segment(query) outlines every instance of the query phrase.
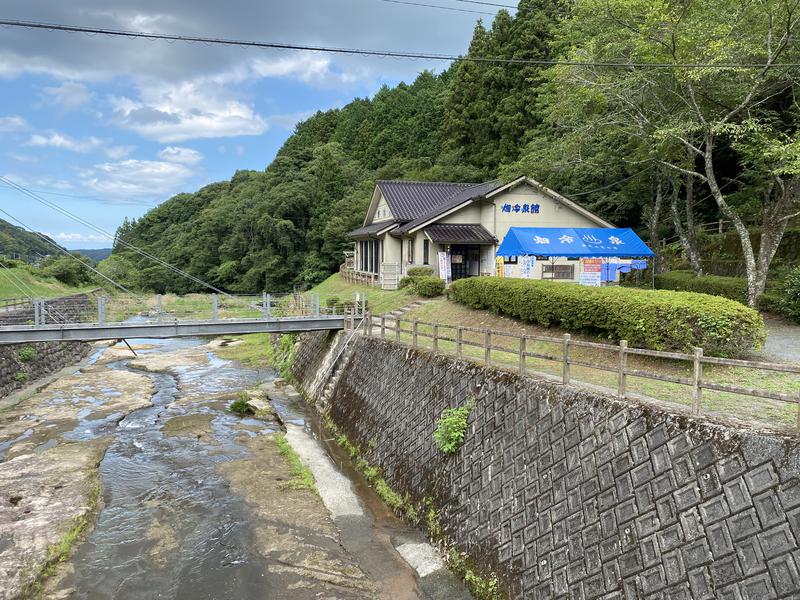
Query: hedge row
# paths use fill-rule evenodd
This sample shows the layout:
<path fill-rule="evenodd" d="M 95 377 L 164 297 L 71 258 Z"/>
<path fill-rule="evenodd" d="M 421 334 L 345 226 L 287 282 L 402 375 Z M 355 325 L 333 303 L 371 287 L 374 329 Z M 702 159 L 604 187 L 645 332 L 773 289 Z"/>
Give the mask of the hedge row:
<path fill-rule="evenodd" d="M 732 300 L 698 293 L 613 287 L 595 288 L 555 282 L 480 277 L 455 281 L 447 293 L 452 300 L 474 308 L 486 309 L 542 326 L 556 325 L 567 331 L 594 333 L 615 340 L 627 340 L 630 345 L 659 350 L 675 350 L 688 351 L 694 346 L 702 347 L 707 355 L 735 356 L 760 347 L 765 340 L 764 322 L 758 312 Z"/>
<path fill-rule="evenodd" d="M 399 289 L 409 288 L 415 293 L 424 297 L 435 297 L 444 293 L 445 287 L 445 282 L 438 277 L 425 275 L 407 275 L 400 280 L 399 285 Z"/>
<path fill-rule="evenodd" d="M 655 288 L 679 291 L 690 291 L 724 297 L 747 304 L 747 281 L 742 278 L 711 275 L 697 276 L 691 271 L 683 270 L 675 270 L 660 274 L 655 276 Z M 780 312 L 781 296 L 780 292 L 775 286 L 768 283 L 767 289 L 758 300 L 758 309 L 769 312 Z"/>

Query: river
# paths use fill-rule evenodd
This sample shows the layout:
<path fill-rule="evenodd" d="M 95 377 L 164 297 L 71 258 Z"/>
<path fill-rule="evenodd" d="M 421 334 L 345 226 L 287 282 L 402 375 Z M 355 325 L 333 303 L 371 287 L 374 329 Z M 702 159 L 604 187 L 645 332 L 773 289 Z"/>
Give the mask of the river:
<path fill-rule="evenodd" d="M 174 340 L 131 340 L 136 358 L 123 345 L 99 351 L 75 373 L 64 376 L 0 414 L 0 501 L 0 559 L 0 598 L 33 596 L 86 599 L 317 599 L 455 597 L 423 594 L 413 571 L 393 549 L 392 538 L 414 535 L 381 506 L 361 481 L 355 485 L 365 516 L 337 524 L 313 490 L 293 488 L 287 462 L 274 440 L 286 422 L 309 429 L 305 404 L 289 396 L 274 404 L 275 416 L 242 417 L 228 410 L 231 401 L 274 380 L 274 372 L 251 369 L 217 357 L 218 343 L 196 338 Z M 82 536 L 64 548 L 63 561 L 53 560 L 55 548 L 79 519 L 89 519 Z M 45 569 L 48 556 L 57 568 Z"/>

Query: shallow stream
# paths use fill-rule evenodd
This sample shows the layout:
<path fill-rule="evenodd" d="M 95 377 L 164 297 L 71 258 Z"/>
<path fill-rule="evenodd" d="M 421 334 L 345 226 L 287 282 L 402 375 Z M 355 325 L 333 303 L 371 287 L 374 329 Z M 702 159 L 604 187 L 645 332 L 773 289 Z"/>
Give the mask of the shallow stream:
<path fill-rule="evenodd" d="M 256 372 L 221 360 L 209 352 L 208 363 L 174 367 L 172 373 L 148 372 L 156 390 L 151 407 L 136 410 L 120 421 L 114 430 L 115 438 L 99 467 L 103 508 L 87 540 L 78 547 L 72 561 L 72 573 L 58 586 L 73 598 L 265 598 L 267 564 L 255 548 L 251 513 L 243 498 L 231 492 L 228 481 L 217 472 L 218 463 L 242 457 L 249 451 L 239 440 L 241 434 L 252 436 L 274 433 L 276 426 L 259 420 L 241 418 L 225 411 L 225 400 L 209 401 L 206 396 L 246 389 L 272 374 Z M 83 440 L 107 433 L 111 417 L 91 422 L 83 421 L 65 437 Z M 139 352 L 145 354 L 173 352 L 202 345 L 202 339 L 156 341 L 157 347 Z M 109 369 L 131 369 L 128 360 L 108 364 Z M 177 418 L 182 427 L 172 434 L 167 423 Z"/>

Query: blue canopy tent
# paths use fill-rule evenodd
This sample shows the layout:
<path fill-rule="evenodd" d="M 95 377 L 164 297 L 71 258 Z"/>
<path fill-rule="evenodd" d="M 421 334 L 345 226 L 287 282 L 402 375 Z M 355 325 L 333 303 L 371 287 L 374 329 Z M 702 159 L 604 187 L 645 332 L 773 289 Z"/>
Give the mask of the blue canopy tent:
<path fill-rule="evenodd" d="M 525 256 L 538 256 L 576 258 L 642 258 L 654 256 L 654 252 L 629 228 L 552 228 L 530 227 L 511 227 L 499 247 L 496 255 L 504 257 Z M 646 267 L 646 261 L 632 261 L 632 265 L 623 265 L 609 264 L 603 265 L 602 281 L 614 281 L 618 270 L 642 269 Z"/>
<path fill-rule="evenodd" d="M 531 255 L 576 258 L 600 258 L 604 257 L 631 258 L 652 257 L 655 253 L 629 228 L 548 228 L 510 227 L 496 254 L 503 257 Z"/>

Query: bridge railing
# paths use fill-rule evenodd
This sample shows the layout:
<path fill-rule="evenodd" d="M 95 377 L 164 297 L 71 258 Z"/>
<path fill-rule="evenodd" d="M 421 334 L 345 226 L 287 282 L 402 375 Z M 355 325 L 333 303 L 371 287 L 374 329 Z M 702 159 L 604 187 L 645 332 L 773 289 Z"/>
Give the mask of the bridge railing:
<path fill-rule="evenodd" d="M 28 311 L 22 320 L 6 323 L 6 327 L 44 327 L 71 324 L 101 325 L 134 321 L 140 323 L 187 322 L 202 322 L 226 320 L 264 320 L 339 317 L 363 314 L 369 309 L 364 294 L 356 294 L 351 298 L 333 294 L 322 294 L 311 292 L 273 294 L 204 294 L 136 296 L 125 294 L 111 296 L 94 294 L 84 296 L 80 311 L 66 309 L 60 299 L 28 301 L 26 305 Z"/>

